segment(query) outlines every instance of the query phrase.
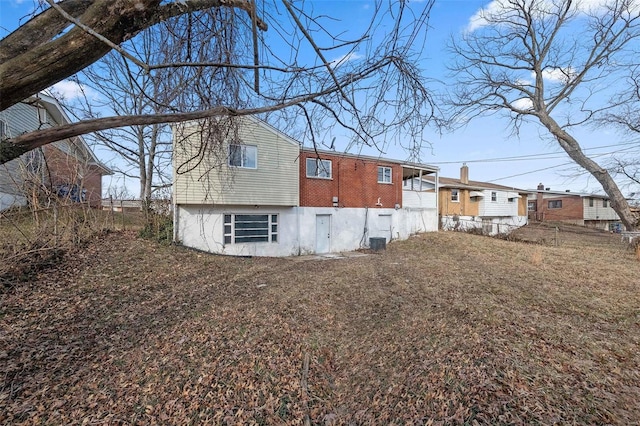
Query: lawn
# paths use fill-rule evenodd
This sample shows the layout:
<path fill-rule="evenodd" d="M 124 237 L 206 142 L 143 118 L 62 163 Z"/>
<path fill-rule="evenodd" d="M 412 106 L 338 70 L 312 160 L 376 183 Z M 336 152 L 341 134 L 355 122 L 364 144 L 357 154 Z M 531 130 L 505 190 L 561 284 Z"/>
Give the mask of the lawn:
<path fill-rule="evenodd" d="M 391 244 L 380 254 L 340 259 L 291 258 L 283 259 L 221 257 L 140 239 L 132 232 L 111 232 L 95 240 L 60 265 L 0 295 L 0 424 L 365 424 L 640 424 L 640 263 L 633 252 L 620 244 L 545 245 L 500 240 L 461 233 L 432 233 Z"/>

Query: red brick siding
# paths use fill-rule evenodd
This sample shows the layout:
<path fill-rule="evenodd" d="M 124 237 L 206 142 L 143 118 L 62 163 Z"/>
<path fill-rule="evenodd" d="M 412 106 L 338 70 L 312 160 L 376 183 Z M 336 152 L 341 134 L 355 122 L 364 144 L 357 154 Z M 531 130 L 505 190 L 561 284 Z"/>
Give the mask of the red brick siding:
<path fill-rule="evenodd" d="M 51 144 L 43 148 L 51 180 L 52 187 L 67 184 L 75 184 L 79 185 L 86 190 L 86 199 L 92 207 L 100 208 L 101 202 L 101 180 L 102 176 L 98 167 L 85 164 L 74 157 L 66 154 Z"/>
<path fill-rule="evenodd" d="M 306 177 L 306 159 L 319 157 L 313 152 L 302 152 L 300 164 L 300 205 L 312 207 L 333 207 L 333 197 L 338 197 L 338 207 L 349 207 L 394 208 L 396 204 L 402 205 L 402 169 L 399 165 L 367 159 L 361 159 L 321 153 L 320 159 L 332 161 L 332 179 L 310 178 Z M 392 171 L 392 184 L 378 183 L 378 166 L 390 167 Z M 379 200 L 382 205 L 377 205 Z"/>
<path fill-rule="evenodd" d="M 575 196 L 568 197 L 562 197 L 546 198 L 542 199 L 538 198 L 537 203 L 537 220 L 554 221 L 578 221 L 583 220 L 583 202 L 581 197 Z M 562 208 L 549 209 L 549 201 L 555 201 L 560 199 L 562 202 Z"/>

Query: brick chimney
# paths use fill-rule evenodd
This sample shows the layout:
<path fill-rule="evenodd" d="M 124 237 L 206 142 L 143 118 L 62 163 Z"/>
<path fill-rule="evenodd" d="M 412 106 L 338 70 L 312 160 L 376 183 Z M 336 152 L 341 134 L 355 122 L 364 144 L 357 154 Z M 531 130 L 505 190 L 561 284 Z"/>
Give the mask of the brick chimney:
<path fill-rule="evenodd" d="M 460 180 L 462 184 L 468 184 L 469 182 L 469 170 L 467 165 L 466 164 L 464 162 L 460 170 Z"/>
<path fill-rule="evenodd" d="M 541 182 L 537 187 L 536 208 L 537 221 L 538 220 L 543 220 L 544 216 L 544 206 L 543 202 L 544 202 L 542 190 L 543 192 L 545 188 Z"/>

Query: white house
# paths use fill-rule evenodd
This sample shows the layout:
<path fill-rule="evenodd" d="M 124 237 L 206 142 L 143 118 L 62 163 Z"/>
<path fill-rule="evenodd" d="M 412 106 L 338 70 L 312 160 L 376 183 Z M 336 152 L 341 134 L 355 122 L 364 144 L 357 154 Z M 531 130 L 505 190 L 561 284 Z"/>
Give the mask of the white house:
<path fill-rule="evenodd" d="M 370 238 L 383 238 L 387 241 L 407 238 L 412 234 L 437 230 L 437 198 L 435 189 L 422 191 L 402 190 L 403 179 L 437 174 L 438 168 L 425 165 L 303 148 L 295 141 L 264 122 L 252 117 L 242 117 L 233 130 L 224 130 L 225 137 L 217 137 L 210 129 L 215 129 L 220 133 L 222 126 L 193 122 L 174 128 L 174 239 L 186 246 L 214 253 L 234 255 L 282 256 L 349 251 L 369 247 Z"/>

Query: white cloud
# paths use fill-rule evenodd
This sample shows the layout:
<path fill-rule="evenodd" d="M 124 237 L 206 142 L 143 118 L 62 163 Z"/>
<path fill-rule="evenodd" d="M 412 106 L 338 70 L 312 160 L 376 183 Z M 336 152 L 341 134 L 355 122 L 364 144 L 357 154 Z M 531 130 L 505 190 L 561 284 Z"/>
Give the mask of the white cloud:
<path fill-rule="evenodd" d="M 544 69 L 542 72 L 542 76 L 545 80 L 556 83 L 566 83 L 575 77 L 576 73 L 574 69 L 570 67 L 566 68 L 558 68 Z M 532 77 L 536 78 L 535 77 L 532 73 Z"/>
<path fill-rule="evenodd" d="M 508 0 L 492 0 L 488 5 L 480 9 L 470 18 L 466 28 L 466 32 L 472 32 L 489 24 L 488 19 L 492 16 L 498 16 L 512 9 Z M 573 2 L 572 7 L 579 13 L 596 13 L 601 12 L 603 13 L 607 11 L 606 4 L 611 4 L 611 0 L 578 0 Z M 525 0 L 527 4 L 536 3 L 539 11 L 551 12 L 558 8 L 553 0 Z M 640 4 L 632 4 L 629 9 L 633 10 L 640 9 Z"/>
<path fill-rule="evenodd" d="M 363 56 L 359 54 L 356 52 L 352 52 L 347 54 L 346 54 L 339 57 L 331 61 L 330 64 L 333 67 L 337 67 L 348 62 L 357 60 L 362 58 Z"/>
<path fill-rule="evenodd" d="M 522 110 L 532 110 L 533 108 L 533 104 L 530 98 L 521 98 L 512 102 L 511 105 L 515 108 Z"/>
<path fill-rule="evenodd" d="M 84 97 L 85 96 L 89 98 L 93 97 L 95 94 L 93 90 L 88 87 L 69 80 L 64 80 L 55 84 L 49 88 L 51 92 L 56 98 L 60 98 L 68 101 Z"/>

